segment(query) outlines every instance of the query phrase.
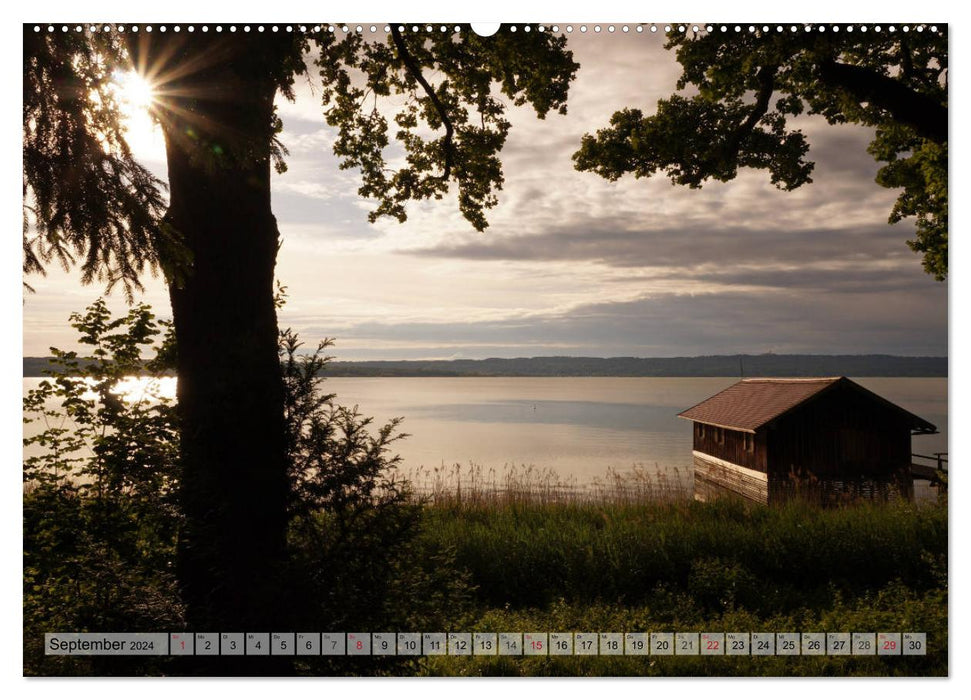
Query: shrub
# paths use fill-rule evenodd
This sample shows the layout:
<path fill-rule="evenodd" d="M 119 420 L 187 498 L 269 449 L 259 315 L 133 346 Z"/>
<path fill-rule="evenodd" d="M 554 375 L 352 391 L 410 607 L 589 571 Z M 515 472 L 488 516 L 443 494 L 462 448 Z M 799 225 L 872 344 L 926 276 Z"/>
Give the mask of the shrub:
<path fill-rule="evenodd" d="M 299 354 L 300 340 L 288 330 L 281 334 L 281 364 L 285 381 L 291 490 L 290 511 L 290 573 L 293 618 L 291 629 L 331 630 L 416 631 L 441 628 L 461 614 L 468 600 L 467 577 L 455 570 L 452 552 L 428 539 L 418 539 L 423 527 L 424 507 L 397 473 L 400 459 L 390 451 L 394 442 L 408 436 L 397 431 L 401 420 L 395 418 L 372 433 L 372 419 L 361 416 L 357 409 L 334 405 L 334 395 L 322 392 L 322 375 L 330 358 L 323 354 L 332 341 L 324 340 L 312 354 Z M 411 665 L 404 659 L 374 657 L 369 660 L 327 658 L 300 659 L 305 666 L 316 671 L 373 673 Z"/>
<path fill-rule="evenodd" d="M 165 364 L 167 346 L 148 363 L 141 356 L 168 324 L 156 320 L 149 307 L 141 304 L 114 321 L 100 299 L 83 314 L 71 314 L 71 325 L 80 332 L 79 342 L 92 348 L 88 359 L 80 360 L 76 353 L 53 350 L 55 366 L 46 380 L 24 398 L 24 422 L 41 428 L 23 441 L 30 454 L 24 461 L 24 623 L 25 671 L 32 673 L 103 673 L 110 666 L 126 672 L 155 668 L 157 660 L 92 658 L 44 657 L 43 633 L 53 631 L 155 631 L 181 628 L 183 615 L 174 575 L 175 548 L 181 517 L 175 500 L 178 481 L 178 440 L 173 403 L 162 394 L 157 383 L 148 382 L 141 396 L 119 395 L 119 385 L 133 374 L 149 372 L 157 379 Z"/>

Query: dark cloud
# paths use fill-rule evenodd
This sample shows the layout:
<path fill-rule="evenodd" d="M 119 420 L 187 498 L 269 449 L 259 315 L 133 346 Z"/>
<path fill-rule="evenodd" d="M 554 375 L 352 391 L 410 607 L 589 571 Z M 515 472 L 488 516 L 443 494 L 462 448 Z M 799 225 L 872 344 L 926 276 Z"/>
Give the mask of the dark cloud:
<path fill-rule="evenodd" d="M 348 350 L 361 341 L 392 339 L 404 345 L 413 344 L 436 349 L 423 356 L 447 356 L 460 347 L 464 356 L 590 355 L 667 356 L 775 352 L 836 354 L 883 353 L 910 355 L 943 355 L 947 353 L 946 288 L 940 284 L 921 294 L 894 290 L 873 294 L 862 291 L 731 292 L 719 294 L 669 295 L 618 303 L 590 304 L 566 314 L 524 317 L 492 322 L 422 323 L 362 323 L 329 330 L 329 334 L 347 339 Z"/>
<path fill-rule="evenodd" d="M 851 293 L 867 295 L 902 292 L 930 294 L 939 299 L 942 304 L 946 304 L 946 288 L 926 275 L 917 264 L 906 264 L 894 269 L 856 269 L 851 266 L 834 269 L 816 269 L 810 268 L 743 270 L 705 273 L 691 272 L 675 275 L 680 279 L 690 279 L 728 285 L 739 285 L 772 288 L 794 291 L 809 291 L 839 293 Z"/>
<path fill-rule="evenodd" d="M 707 264 L 776 264 L 803 265 L 815 262 L 863 262 L 880 260 L 909 259 L 917 266 L 917 259 L 903 244 L 912 229 L 881 224 L 858 228 L 819 227 L 797 230 L 719 225 L 717 221 L 682 222 L 657 229 L 632 229 L 630 220 L 626 218 L 592 220 L 560 225 L 540 234 L 504 236 L 489 235 L 453 243 L 447 242 L 435 247 L 403 251 L 411 255 L 486 261 L 504 260 L 521 261 L 592 261 L 618 267 L 689 267 Z"/>

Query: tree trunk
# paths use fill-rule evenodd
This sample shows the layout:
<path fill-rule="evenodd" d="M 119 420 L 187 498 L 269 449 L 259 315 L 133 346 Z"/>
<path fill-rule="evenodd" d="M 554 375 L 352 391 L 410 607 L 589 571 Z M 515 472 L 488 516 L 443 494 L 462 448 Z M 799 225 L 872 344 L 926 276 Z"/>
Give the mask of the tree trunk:
<path fill-rule="evenodd" d="M 157 51 L 157 56 L 176 77 L 160 86 L 159 112 L 166 140 L 171 205 L 165 222 L 182 237 L 188 259 L 182 270 L 168 270 L 178 357 L 178 402 L 181 423 L 182 495 L 185 522 L 179 550 L 178 573 L 191 631 L 279 632 L 288 619 L 281 607 L 278 573 L 285 553 L 287 484 L 282 381 L 278 357 L 278 333 L 273 284 L 279 236 L 270 201 L 270 145 L 273 132 L 273 51 L 282 48 L 265 35 L 252 43 L 235 36 L 233 45 L 220 45 L 197 36 L 174 52 Z"/>

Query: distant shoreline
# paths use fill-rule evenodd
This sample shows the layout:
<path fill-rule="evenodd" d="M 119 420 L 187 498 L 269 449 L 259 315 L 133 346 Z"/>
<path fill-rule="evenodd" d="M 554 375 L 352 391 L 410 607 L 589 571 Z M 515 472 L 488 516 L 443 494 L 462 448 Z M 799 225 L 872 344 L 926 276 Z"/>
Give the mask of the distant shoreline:
<path fill-rule="evenodd" d="M 610 358 L 574 357 L 493 358 L 479 360 L 448 360 L 338 361 L 329 363 L 323 375 L 330 377 L 674 377 L 835 376 L 868 377 L 948 377 L 948 357 L 915 357 L 884 355 L 764 355 L 721 355 L 690 357 L 656 358 L 617 357 Z M 47 357 L 23 357 L 23 377 L 43 377 L 50 365 Z"/>

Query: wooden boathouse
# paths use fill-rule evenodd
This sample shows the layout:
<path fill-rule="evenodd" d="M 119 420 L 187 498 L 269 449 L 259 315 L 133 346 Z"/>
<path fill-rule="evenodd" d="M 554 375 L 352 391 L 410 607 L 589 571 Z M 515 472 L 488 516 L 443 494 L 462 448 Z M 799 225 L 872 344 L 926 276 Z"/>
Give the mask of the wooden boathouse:
<path fill-rule="evenodd" d="M 701 501 L 727 492 L 762 504 L 783 500 L 798 492 L 827 499 L 846 495 L 879 495 L 896 488 L 909 496 L 912 492 L 911 467 L 911 435 L 936 433 L 935 426 L 844 377 L 788 379 L 790 378 L 744 379 L 678 415 L 693 422 L 693 449 L 695 497 Z"/>

